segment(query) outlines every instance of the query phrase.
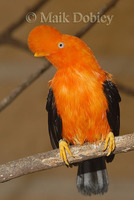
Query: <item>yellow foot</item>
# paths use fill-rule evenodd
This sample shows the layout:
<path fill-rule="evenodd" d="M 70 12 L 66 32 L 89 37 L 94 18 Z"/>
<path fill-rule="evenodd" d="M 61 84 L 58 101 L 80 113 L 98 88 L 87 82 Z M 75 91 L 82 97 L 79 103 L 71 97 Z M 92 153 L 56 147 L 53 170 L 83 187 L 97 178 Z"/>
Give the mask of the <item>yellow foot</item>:
<path fill-rule="evenodd" d="M 115 140 L 113 132 L 109 132 L 109 133 L 106 138 L 105 143 L 105 145 L 103 151 L 104 151 L 108 148 L 108 153 L 107 156 L 109 156 L 110 155 L 113 150 L 114 152 L 115 146 Z M 109 148 L 108 146 L 108 142 L 109 144 Z"/>
<path fill-rule="evenodd" d="M 59 147 L 60 155 L 61 159 L 65 162 L 66 165 L 69 165 L 69 163 L 68 163 L 66 154 L 65 149 L 66 149 L 70 156 L 71 154 L 72 158 L 73 156 L 68 146 L 69 146 L 69 143 L 63 139 L 62 138 L 59 142 Z"/>

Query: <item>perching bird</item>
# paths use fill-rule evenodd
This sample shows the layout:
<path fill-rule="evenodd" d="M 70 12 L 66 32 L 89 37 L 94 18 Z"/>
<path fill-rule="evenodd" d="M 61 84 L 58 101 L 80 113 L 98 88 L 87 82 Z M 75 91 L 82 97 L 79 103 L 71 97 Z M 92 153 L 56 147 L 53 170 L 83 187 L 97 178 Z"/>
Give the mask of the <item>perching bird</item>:
<path fill-rule="evenodd" d="M 68 165 L 69 165 L 65 151 L 72 155 L 69 149 L 69 144 L 79 144 L 81 145 L 86 142 L 95 143 L 103 142 L 105 139 L 105 145 L 104 150 L 108 149 L 108 154 L 106 157 L 102 157 L 85 161 L 78 164 L 77 185 L 78 190 L 85 195 L 102 194 L 108 191 L 108 178 L 105 161 L 110 162 L 113 160 L 114 156 L 112 153 L 115 148 L 115 144 L 114 137 L 119 135 L 120 120 L 119 103 L 121 100 L 120 96 L 110 74 L 101 69 L 92 52 L 88 46 L 80 39 L 73 36 L 62 34 L 59 31 L 52 27 L 47 25 L 42 25 L 33 29 L 29 35 L 28 41 L 29 47 L 34 54 L 35 57 L 45 57 L 57 68 L 57 72 L 49 84 L 49 91 L 46 108 L 48 112 L 48 122 L 50 139 L 53 148 L 57 148 L 59 147 L 61 159 Z"/>

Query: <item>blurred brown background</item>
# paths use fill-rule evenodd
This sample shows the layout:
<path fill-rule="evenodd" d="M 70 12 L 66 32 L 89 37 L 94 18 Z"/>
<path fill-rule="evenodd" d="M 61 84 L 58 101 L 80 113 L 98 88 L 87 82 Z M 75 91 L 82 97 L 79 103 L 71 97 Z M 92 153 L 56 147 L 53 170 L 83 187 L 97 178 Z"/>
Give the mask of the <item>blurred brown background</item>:
<path fill-rule="evenodd" d="M 61 167 L 47 171 L 40 172 L 22 177 L 0 185 L 0 199 L 5 200 L 40 200 L 65 199 L 76 200 L 91 198 L 89 199 L 115 200 L 119 199 L 126 200 L 130 200 L 134 199 L 134 152 L 117 155 L 113 163 L 107 165 L 110 184 L 108 193 L 105 196 L 85 197 L 77 192 L 75 180 L 77 171 L 75 167 L 69 169 L 65 167 Z M 37 153 L 51 150 L 47 126 L 47 114 L 45 108 L 46 100 L 48 92 L 48 81 L 55 75 L 55 69 L 51 68 L 40 78 L 35 82 L 8 107 L 0 114 L 0 164 L 23 157 Z M 93 29 L 86 33 L 82 39 L 90 46 L 102 68 L 113 74 L 115 79 L 126 86 L 134 88 L 134 26 L 134 0 L 120 1 L 116 7 L 106 14 L 109 15 L 114 15 L 112 22 L 109 26 L 102 24 L 97 24 Z M 33 55 L 23 50 L 7 45 L 0 45 L 0 101 L 9 94 L 9 92 L 28 77 L 28 76 L 42 67 L 45 61 L 33 57 Z M 60 0 L 49 0 L 39 11 L 46 13 L 52 12 L 57 15 L 60 12 L 65 12 L 70 15 L 74 12 L 81 12 L 83 15 L 91 12 L 95 13 L 102 5 L 109 1 L 103 0 L 99 1 L 95 0 L 70 0 L 66 1 Z M 0 0 L 0 32 L 4 31 L 6 28 L 20 18 L 26 10 L 39 1 L 35 0 L 23 1 L 12 0 L 8 1 Z M 134 114 L 134 97 L 120 92 L 122 98 L 121 109 L 121 134 L 125 134 L 133 132 L 134 128 L 133 124 Z M 34 27 L 41 24 L 38 18 L 36 22 L 31 24 L 27 22 L 13 32 L 13 36 L 26 43 L 29 32 Z M 49 24 L 55 27 L 64 33 L 71 34 L 75 34 L 85 23 L 74 24 L 71 20 L 69 24 L 65 23 Z"/>

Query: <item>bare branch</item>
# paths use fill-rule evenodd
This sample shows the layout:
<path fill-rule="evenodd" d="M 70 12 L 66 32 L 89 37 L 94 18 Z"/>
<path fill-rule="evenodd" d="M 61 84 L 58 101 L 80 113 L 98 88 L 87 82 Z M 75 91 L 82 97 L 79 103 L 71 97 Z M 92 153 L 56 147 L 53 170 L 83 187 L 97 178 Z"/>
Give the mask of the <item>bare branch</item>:
<path fill-rule="evenodd" d="M 25 81 L 16 88 L 6 97 L 0 102 L 0 111 L 1 111 L 11 103 L 17 96 L 21 93 L 29 86 L 38 78 L 50 67 L 50 63 L 46 63 L 48 64 L 44 67 L 40 69 L 40 70 L 33 74 Z"/>
<path fill-rule="evenodd" d="M 121 84 L 122 83 L 117 83 L 119 90 L 124 93 L 129 95 L 134 96 L 134 89 L 132 88 L 130 88 L 126 86 Z"/>
<path fill-rule="evenodd" d="M 110 10 L 110 9 L 116 5 L 119 0 L 112 0 L 107 4 L 106 4 L 98 11 L 96 12 L 100 14 L 98 16 L 100 17 Z M 96 21 L 93 23 L 90 22 L 77 33 L 76 34 L 77 37 L 81 37 L 88 31 L 97 23 L 97 18 Z"/>
<path fill-rule="evenodd" d="M 10 33 L 9 34 L 21 26 L 26 20 L 26 14 L 30 12 L 37 12 L 44 4 L 48 2 L 48 0 L 40 0 L 40 1 L 35 4 L 37 5 L 35 5 L 31 8 L 26 11 L 22 16 L 23 17 L 19 18 L 20 19 L 9 27 L 7 28 L 6 33 Z"/>
<path fill-rule="evenodd" d="M 12 32 L 14 31 L 26 22 L 26 14 L 30 12 L 37 12 L 44 4 L 48 2 L 48 0 L 40 0 L 38 3 L 31 8 L 26 11 L 22 16 L 22 17 L 19 18 L 19 20 L 9 26 L 4 32 L 0 34 L 0 44 L 3 45 L 5 44 L 12 45 L 25 50 L 28 51 L 28 49 L 27 44 L 24 43 L 19 40 L 16 39 L 12 37 Z"/>
<path fill-rule="evenodd" d="M 58 149 L 44 153 L 40 153 L 32 156 L 27 157 L 1 165 L 0 166 L 0 183 L 5 182 L 18 177 L 38 171 L 45 170 L 58 167 L 64 165 L 64 162 L 61 161 Z M 99 157 L 104 156 L 106 156 L 107 152 L 108 151 L 102 151 L 104 144 L 98 145 L 87 143 L 83 144 L 85 145 L 79 146 L 70 146 L 70 149 L 74 157 L 72 157 L 68 155 L 68 159 L 70 164 L 80 162 L 85 160 Z M 134 132 L 133 134 L 129 134 L 115 138 L 116 146 L 116 150 L 112 153 L 116 154 L 119 153 L 123 153 L 134 150 Z"/>
<path fill-rule="evenodd" d="M 25 43 L 15 38 L 11 37 L 9 37 L 7 43 L 9 45 L 19 48 L 28 52 L 29 53 L 31 53 L 28 48 L 28 45 Z"/>

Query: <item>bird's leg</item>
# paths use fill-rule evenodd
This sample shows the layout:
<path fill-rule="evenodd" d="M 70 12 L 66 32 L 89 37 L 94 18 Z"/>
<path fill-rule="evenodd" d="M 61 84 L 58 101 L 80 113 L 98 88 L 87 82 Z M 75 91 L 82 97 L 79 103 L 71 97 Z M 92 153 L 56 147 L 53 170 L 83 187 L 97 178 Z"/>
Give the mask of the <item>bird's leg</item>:
<path fill-rule="evenodd" d="M 115 146 L 115 140 L 113 132 L 109 132 L 109 133 L 106 138 L 105 143 L 105 145 L 103 151 L 104 151 L 108 148 L 108 153 L 107 156 L 109 156 L 110 155 L 113 150 L 114 152 Z M 109 148 L 108 146 L 108 142 L 109 144 Z"/>
<path fill-rule="evenodd" d="M 69 166 L 69 165 L 66 154 L 65 149 L 66 149 L 70 156 L 71 154 L 72 158 L 73 156 L 68 146 L 69 146 L 69 144 L 65 139 L 61 139 L 59 142 L 59 147 L 60 155 L 61 159 L 65 162 L 65 164 Z"/>

